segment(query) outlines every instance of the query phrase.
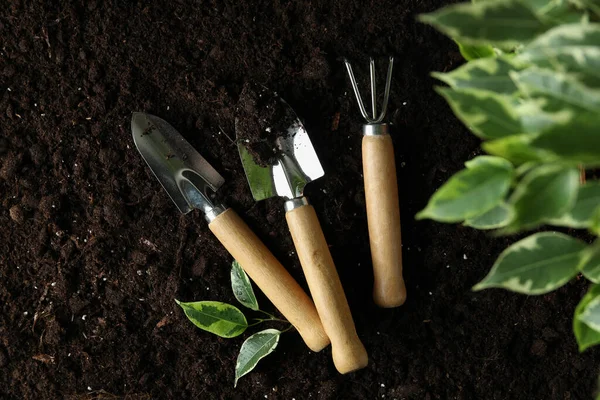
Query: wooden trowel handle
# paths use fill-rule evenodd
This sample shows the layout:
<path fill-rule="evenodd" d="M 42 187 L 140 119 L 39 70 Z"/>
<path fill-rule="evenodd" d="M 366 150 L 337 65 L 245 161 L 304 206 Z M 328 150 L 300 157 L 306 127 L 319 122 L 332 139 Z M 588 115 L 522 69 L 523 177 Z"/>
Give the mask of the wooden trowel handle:
<path fill-rule="evenodd" d="M 260 240 L 244 222 L 232 209 L 228 209 L 219 215 L 209 224 L 209 228 L 228 251 L 239 263 L 249 276 L 264 293 L 275 306 L 297 330 L 309 348 L 317 353 L 330 343 L 329 339 L 324 330 L 318 314 L 312 301 L 294 279 Z"/>
<path fill-rule="evenodd" d="M 286 217 L 290 231 L 314 301 L 325 330 L 331 341 L 333 360 L 337 370 L 341 373 L 347 373 L 365 367 L 369 361 L 365 348 L 358 337 L 348 304 L 339 277 L 314 209 L 311 205 L 303 205 L 287 212 Z"/>
<path fill-rule="evenodd" d="M 393 145 L 390 135 L 384 135 L 364 136 L 362 144 L 363 168 L 366 202 L 370 246 L 374 273 L 374 284 L 373 295 L 374 301 L 378 306 L 388 308 L 400 306 L 406 301 L 406 289 L 402 274 L 401 234 L 397 179 Z"/>

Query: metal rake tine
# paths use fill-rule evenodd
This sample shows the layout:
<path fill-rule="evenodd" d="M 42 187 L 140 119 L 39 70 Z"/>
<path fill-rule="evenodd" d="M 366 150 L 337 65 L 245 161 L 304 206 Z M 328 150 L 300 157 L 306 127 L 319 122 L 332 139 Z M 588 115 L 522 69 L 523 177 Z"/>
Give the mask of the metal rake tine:
<path fill-rule="evenodd" d="M 372 119 L 375 120 L 378 118 L 377 115 L 377 106 L 376 83 L 376 79 L 375 62 L 373 58 L 371 58 L 370 61 L 370 71 L 371 87 L 371 91 L 372 111 L 373 115 Z"/>
<path fill-rule="evenodd" d="M 394 58 L 390 56 L 384 92 L 384 96 L 381 113 L 377 116 L 377 102 L 376 75 L 374 59 L 370 58 L 370 80 L 372 108 L 372 118 L 367 112 L 361 97 L 358 87 L 351 65 L 347 59 L 344 60 L 358 104 L 361 114 L 369 124 L 379 124 L 386 116 L 391 86 L 391 81 L 393 69 L 393 64 Z"/>
<path fill-rule="evenodd" d="M 355 95 L 357 100 L 360 111 L 363 117 L 368 121 L 370 121 L 370 118 L 364 106 L 358 87 L 350 62 L 346 58 L 344 61 L 348 72 Z"/>

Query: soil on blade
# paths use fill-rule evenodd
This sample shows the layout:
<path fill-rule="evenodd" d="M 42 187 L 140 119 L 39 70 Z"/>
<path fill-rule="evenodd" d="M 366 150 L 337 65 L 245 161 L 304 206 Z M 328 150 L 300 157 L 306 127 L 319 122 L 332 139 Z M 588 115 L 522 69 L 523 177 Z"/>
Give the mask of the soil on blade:
<path fill-rule="evenodd" d="M 235 129 L 237 138 L 246 148 L 258 165 L 265 166 L 272 164 L 275 160 L 278 154 L 276 143 L 277 137 L 287 134 L 287 128 L 291 122 L 285 106 L 277 95 L 264 88 L 260 88 L 248 81 L 243 88 L 236 108 Z"/>
<path fill-rule="evenodd" d="M 442 98 L 435 94 L 429 71 L 449 71 L 463 62 L 453 42 L 415 20 L 417 14 L 440 8 L 444 2 L 426 1 L 202 1 L 102 2 L 96 1 L 42 2 L 9 1 L 0 14 L 0 245 L 0 399 L 114 398 L 285 399 L 589 399 L 595 390 L 599 353 L 595 348 L 579 355 L 571 327 L 573 311 L 589 285 L 581 278 L 548 295 L 529 297 L 496 290 L 473 293 L 470 288 L 484 277 L 500 251 L 516 238 L 498 238 L 461 226 L 415 221 L 413 217 L 437 188 L 480 150 L 478 140 L 456 119 Z M 254 108 L 241 113 L 244 86 L 250 82 L 270 88 L 288 102 L 304 122 L 326 174 L 305 189 L 316 209 L 350 304 L 358 332 L 370 355 L 369 367 L 346 376 L 336 373 L 329 348 L 317 354 L 310 352 L 296 333 L 284 333 L 276 350 L 233 388 L 235 361 L 244 337 L 226 340 L 204 332 L 191 325 L 174 301 L 215 300 L 235 303 L 229 281 L 231 258 L 216 240 L 198 211 L 181 216 L 133 146 L 130 130 L 131 111 L 144 111 L 161 117 L 177 128 L 228 181 L 218 193 L 242 216 L 305 289 L 306 285 L 285 221 L 282 199 L 253 202 L 235 146 L 236 123 L 252 125 Z M 400 191 L 407 304 L 385 311 L 374 306 L 361 165 L 361 119 L 342 61 L 350 58 L 362 90 L 368 89 L 368 56 L 374 56 L 382 79 L 389 54 L 396 57 L 388 116 L 394 138 Z M 266 126 L 259 126 L 246 138 L 263 137 Z M 259 293 L 258 302 L 268 312 L 274 307 Z"/>

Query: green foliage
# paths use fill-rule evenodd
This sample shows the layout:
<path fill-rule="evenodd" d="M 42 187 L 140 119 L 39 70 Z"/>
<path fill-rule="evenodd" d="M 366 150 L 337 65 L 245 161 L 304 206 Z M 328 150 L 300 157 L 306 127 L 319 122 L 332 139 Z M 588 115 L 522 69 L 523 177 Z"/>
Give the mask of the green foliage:
<path fill-rule="evenodd" d="M 600 248 L 593 246 L 588 249 L 587 258 L 582 268 L 582 272 L 585 277 L 591 281 L 596 284 L 600 283 Z"/>
<path fill-rule="evenodd" d="M 509 199 L 509 204 L 514 208 L 514 217 L 510 222 L 509 231 L 517 231 L 535 227 L 554 218 L 559 218 L 572 208 L 576 200 L 579 182 L 579 173 L 577 168 L 546 164 L 535 168 L 526 174 L 517 185 Z"/>
<path fill-rule="evenodd" d="M 269 321 L 287 322 L 259 309 L 258 303 L 248 276 L 237 261 L 233 261 L 231 272 L 231 284 L 234 295 L 239 302 L 250 309 L 265 314 L 269 318 L 254 318 L 254 323 L 248 324 L 245 316 L 238 308 L 232 305 L 216 301 L 202 301 L 186 303 L 175 300 L 181 307 L 187 317 L 193 324 L 201 329 L 224 338 L 232 338 L 240 335 L 248 328 Z M 242 376 L 250 372 L 262 358 L 273 352 L 279 341 L 280 334 L 292 328 L 291 323 L 288 328 L 283 331 L 272 329 L 267 329 L 252 335 L 242 344 L 236 365 L 234 387 Z"/>
<path fill-rule="evenodd" d="M 516 292 L 533 295 L 538 294 L 543 294 L 556 289 L 564 284 L 577 275 L 584 259 L 585 243 L 570 236 L 555 232 L 545 232 L 532 235 L 512 245 L 502 253 L 484 280 L 477 284 L 473 289 L 478 290 L 495 287 L 504 288 Z"/>
<path fill-rule="evenodd" d="M 248 326 L 247 320 L 244 315 L 238 308 L 228 304 L 216 301 L 205 301 L 191 302 L 187 303 L 176 300 L 177 304 L 181 307 L 190 321 L 199 328 L 225 338 L 230 338 L 238 336 L 244 332 Z"/>
<path fill-rule="evenodd" d="M 237 300 L 243 305 L 255 311 L 259 310 L 258 303 L 248 276 L 237 261 L 232 262 L 231 276 L 232 290 Z"/>
<path fill-rule="evenodd" d="M 432 76 L 446 83 L 453 89 L 480 89 L 485 93 L 489 95 L 503 94 L 507 95 L 511 95 L 517 92 L 518 88 L 509 75 L 510 72 L 516 70 L 517 66 L 511 60 L 503 58 L 486 58 L 467 63 L 453 71 L 446 73 L 441 73 L 433 72 Z"/>
<path fill-rule="evenodd" d="M 488 156 L 480 156 L 466 163 L 467 168 L 454 176 L 434 194 L 426 208 L 417 215 L 418 219 L 430 218 L 446 222 L 460 222 L 480 215 L 490 210 L 499 204 L 508 192 L 510 187 L 514 171 L 511 164 L 500 158 Z"/>
<path fill-rule="evenodd" d="M 460 52 L 466 60 L 470 61 L 481 58 L 493 57 L 495 56 L 495 52 L 492 46 L 488 45 L 472 45 L 457 43 Z"/>
<path fill-rule="evenodd" d="M 443 88 L 436 89 L 447 101 L 457 116 L 476 134 L 485 139 L 492 139 L 515 135 L 522 133 L 523 129 L 518 115 L 510 103 L 510 99 L 506 97 L 475 89 L 466 89 L 459 88 L 455 89 Z"/>
<path fill-rule="evenodd" d="M 234 386 L 236 386 L 239 379 L 253 369 L 261 359 L 273 352 L 279 342 L 279 338 L 282 332 L 275 329 L 267 329 L 251 335 L 242 345 L 237 359 L 235 371 L 235 381 Z"/>
<path fill-rule="evenodd" d="M 505 203 L 501 203 L 488 211 L 471 219 L 467 219 L 464 224 L 467 226 L 482 230 L 499 228 L 504 227 L 514 218 L 514 212 L 513 207 Z"/>
<path fill-rule="evenodd" d="M 447 101 L 453 111 L 471 132 L 483 140 L 482 149 L 494 156 L 494 165 L 470 167 L 456 173 L 433 195 L 428 204 L 417 216 L 444 222 L 460 222 L 478 229 L 495 229 L 502 234 L 511 234 L 538 228 L 547 224 L 578 229 L 600 236 L 600 180 L 580 184 L 580 170 L 600 167 L 600 23 L 600 0 L 485 0 L 451 5 L 419 18 L 457 41 L 467 62 L 456 70 L 432 75 L 448 86 L 436 89 Z M 501 254 L 486 277 L 473 290 L 495 287 L 532 295 L 547 293 L 565 284 L 580 273 L 594 284 L 576 309 L 573 328 L 581 351 L 600 342 L 600 242 L 590 245 L 562 233 L 542 232 L 518 241 Z M 510 168 L 500 169 L 501 161 Z"/>
<path fill-rule="evenodd" d="M 582 317 L 585 311 L 590 313 L 587 309 L 590 304 L 600 298 L 600 285 L 592 285 L 588 292 L 582 299 L 576 308 L 573 321 L 573 329 L 581 352 L 594 345 L 600 344 L 600 331 L 588 326 Z"/>
<path fill-rule="evenodd" d="M 589 182 L 579 187 L 576 197 L 576 201 L 572 208 L 565 213 L 559 218 L 548 221 L 555 225 L 581 229 L 590 227 L 591 225 L 594 214 L 600 205 L 600 182 Z"/>
<path fill-rule="evenodd" d="M 598 86 L 600 82 L 600 50 L 597 45 L 600 41 L 600 27 L 594 24 L 587 25 L 581 24 L 569 24 L 552 29 L 526 46 L 521 53 L 517 55 L 516 60 L 543 68 L 554 69 L 562 73 L 570 73 L 591 86 Z"/>
<path fill-rule="evenodd" d="M 515 0 L 507 1 L 485 1 L 474 3 L 464 3 L 448 6 L 433 13 L 420 16 L 420 20 L 433 26 L 461 43 L 477 45 L 487 44 L 505 47 L 517 46 L 524 42 L 529 41 L 552 26 L 537 14 L 524 2 Z"/>

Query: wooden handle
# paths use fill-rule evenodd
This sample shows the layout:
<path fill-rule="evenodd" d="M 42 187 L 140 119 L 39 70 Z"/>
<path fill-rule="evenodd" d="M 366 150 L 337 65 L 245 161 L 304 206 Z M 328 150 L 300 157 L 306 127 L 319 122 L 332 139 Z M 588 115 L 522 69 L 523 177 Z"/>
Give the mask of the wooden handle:
<path fill-rule="evenodd" d="M 337 272 L 314 209 L 311 205 L 304 205 L 286 213 L 286 217 L 290 231 L 314 301 L 325 330 L 331 341 L 333 360 L 337 370 L 341 373 L 347 373 L 365 367 L 368 363 L 368 358 L 365 348 L 358 337 L 347 301 Z"/>
<path fill-rule="evenodd" d="M 210 229 L 229 252 L 239 263 L 249 276 L 264 293 L 275 306 L 297 330 L 309 348 L 317 353 L 331 343 L 324 330 L 318 314 L 313 303 L 304 291 L 267 248 L 237 214 L 231 209 L 227 209 L 209 224 Z"/>
<path fill-rule="evenodd" d="M 373 299 L 378 306 L 388 308 L 400 306 L 406 301 L 406 289 L 402 274 L 402 262 L 401 239 L 400 216 L 395 161 L 392 141 L 390 135 L 378 135 L 374 136 L 364 136 L 362 143 L 363 167 L 368 225 L 370 245 L 374 275 Z"/>

